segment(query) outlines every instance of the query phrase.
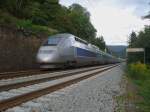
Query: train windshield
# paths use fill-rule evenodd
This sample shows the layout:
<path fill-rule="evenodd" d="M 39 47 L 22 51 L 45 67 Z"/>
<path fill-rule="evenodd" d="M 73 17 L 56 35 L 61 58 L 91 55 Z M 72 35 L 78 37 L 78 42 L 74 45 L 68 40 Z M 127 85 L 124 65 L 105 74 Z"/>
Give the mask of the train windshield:
<path fill-rule="evenodd" d="M 48 40 L 42 45 L 47 46 L 55 46 L 59 43 L 62 38 L 58 37 L 52 37 L 48 38 Z"/>

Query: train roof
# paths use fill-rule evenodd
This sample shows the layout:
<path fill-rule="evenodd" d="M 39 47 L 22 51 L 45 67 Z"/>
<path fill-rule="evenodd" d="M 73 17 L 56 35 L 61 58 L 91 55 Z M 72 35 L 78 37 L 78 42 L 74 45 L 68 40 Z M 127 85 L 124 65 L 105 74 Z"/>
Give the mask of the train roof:
<path fill-rule="evenodd" d="M 75 39 L 77 39 L 83 42 L 84 43 L 88 44 L 87 45 L 92 47 L 93 48 L 94 48 L 100 52 L 104 55 L 109 56 L 107 57 L 112 57 L 113 59 L 114 55 L 113 57 L 112 55 L 105 52 L 101 50 L 96 46 L 92 44 L 87 42 L 87 41 L 80 38 L 69 33 L 62 33 L 54 35 L 47 37 L 49 38 L 54 37 L 58 38 L 62 38 L 75 37 Z"/>
<path fill-rule="evenodd" d="M 83 42 L 84 43 L 88 44 L 88 42 L 87 41 L 80 38 L 76 36 L 75 35 L 75 40 L 79 40 Z"/>
<path fill-rule="evenodd" d="M 49 38 L 54 37 L 58 37 L 62 38 L 65 37 L 65 38 L 73 36 L 72 34 L 66 33 L 60 33 L 62 34 L 58 34 L 50 36 L 49 37 Z"/>

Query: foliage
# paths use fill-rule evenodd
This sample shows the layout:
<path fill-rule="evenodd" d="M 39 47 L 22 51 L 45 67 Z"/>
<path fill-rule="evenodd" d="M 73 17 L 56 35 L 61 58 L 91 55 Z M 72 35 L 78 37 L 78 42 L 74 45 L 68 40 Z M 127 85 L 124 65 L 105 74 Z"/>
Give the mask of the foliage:
<path fill-rule="evenodd" d="M 93 38 L 95 39 L 91 40 L 91 43 L 95 44 L 97 46 L 104 51 L 105 49 L 105 42 L 103 36 L 99 36 L 101 37 Z M 101 43 L 101 44 L 100 45 L 100 43 Z"/>
<path fill-rule="evenodd" d="M 74 29 L 76 29 L 75 33 L 72 34 L 74 34 L 81 38 L 82 38 L 88 41 L 88 42 L 92 42 L 92 40 L 96 40 L 96 30 L 93 26 L 90 21 L 90 16 L 87 10 L 79 5 L 77 4 L 72 4 L 74 5 L 70 6 L 71 13 L 70 11 L 69 16 L 71 19 L 71 21 L 73 25 Z M 95 41 L 94 44 L 96 44 Z"/>
<path fill-rule="evenodd" d="M 132 34 L 134 33 L 131 33 L 130 37 L 132 37 L 133 41 L 132 40 L 132 45 L 130 43 L 128 44 L 132 46 L 137 47 L 144 47 L 142 48 L 148 47 L 149 49 L 150 45 L 150 26 L 146 26 L 144 30 L 145 31 L 140 31 L 138 35 L 136 36 Z"/>
<path fill-rule="evenodd" d="M 31 27 L 32 27 L 32 21 L 30 20 L 18 20 L 17 23 L 17 27 L 19 28 L 23 28 L 27 29 Z"/>
<path fill-rule="evenodd" d="M 150 10 L 148 14 L 144 16 L 144 19 L 150 19 Z M 150 4 L 149 3 L 149 5 L 150 5 Z"/>
<path fill-rule="evenodd" d="M 36 25 L 32 25 L 32 27 L 31 27 L 33 32 L 36 34 L 39 32 L 45 32 L 49 35 L 56 34 L 58 31 L 50 28 L 46 26 Z"/>
<path fill-rule="evenodd" d="M 134 47 L 134 42 L 136 42 L 137 38 L 137 36 L 135 32 L 133 32 L 130 34 L 129 41 L 129 47 Z"/>
<path fill-rule="evenodd" d="M 75 35 L 90 42 L 91 42 L 101 48 L 104 49 L 105 45 L 104 39 L 100 38 L 101 39 L 96 38 L 96 30 L 92 24 L 90 20 L 90 14 L 85 8 L 78 4 L 74 4 L 72 5 L 68 8 L 60 5 L 58 0 L 3 0 L 5 1 L 0 1 L 0 15 L 2 11 L 3 12 L 4 12 L 0 17 L 0 24 L 7 24 L 7 22 L 10 24 L 14 24 L 18 28 L 22 28 L 25 30 L 32 30 L 29 32 L 37 33 L 42 31 L 49 32 L 49 29 L 56 29 L 58 32 L 63 33 L 70 33 Z M 51 34 L 53 33 L 49 33 L 47 34 Z"/>
<path fill-rule="evenodd" d="M 15 26 L 15 24 L 18 19 L 15 17 L 10 15 L 9 13 L 5 12 L 4 12 L 0 10 L 0 25 L 10 25 Z"/>
<path fill-rule="evenodd" d="M 135 46 L 140 47 L 150 47 L 150 26 L 146 26 L 144 30 L 144 31 L 139 32 L 138 39 L 135 43 Z"/>
<path fill-rule="evenodd" d="M 146 63 L 150 63 L 150 57 L 149 59 L 150 55 L 149 53 L 150 45 L 150 26 L 145 26 L 145 29 L 144 30 L 139 32 L 137 36 L 135 33 L 136 32 L 132 32 L 130 36 L 129 47 L 134 48 L 134 47 L 137 48 L 145 48 L 146 53 L 145 54 L 146 58 L 145 56 L 146 62 Z M 135 61 L 138 59 L 140 62 L 141 58 L 143 61 L 143 54 L 144 56 L 143 52 L 138 52 L 140 53 L 134 53 L 136 55 L 133 55 L 133 52 L 131 55 L 128 55 L 128 60 Z"/>
<path fill-rule="evenodd" d="M 138 47 L 142 48 L 140 47 L 146 48 L 150 48 L 150 26 L 145 26 L 144 30 L 143 30 L 138 33 L 138 34 L 137 36 L 135 32 L 132 32 L 129 37 L 129 47 Z M 147 19 L 150 19 L 150 11 L 149 14 L 148 14 L 143 18 Z"/>
<path fill-rule="evenodd" d="M 16 17 L 21 18 L 25 18 L 29 16 L 30 9 L 29 6 L 30 2 L 31 4 L 30 0 L 4 0 L 6 1 L 2 1 L 0 7 L 1 9 L 8 12 Z"/>
<path fill-rule="evenodd" d="M 130 75 L 130 77 L 131 77 L 138 80 L 144 80 L 148 77 L 150 76 L 149 72 L 150 74 L 150 70 L 146 68 L 148 67 L 144 64 L 138 63 L 136 64 L 130 64 L 129 67 L 128 71 Z"/>
<path fill-rule="evenodd" d="M 149 112 L 150 110 L 150 70 L 148 65 L 140 64 L 142 63 L 138 63 L 136 64 L 132 64 L 128 66 L 128 75 L 138 87 L 138 92 L 139 90 L 138 94 L 144 99 L 139 103 L 140 109 L 140 111 L 145 112 Z"/>
<path fill-rule="evenodd" d="M 49 35 L 51 35 L 57 33 L 57 30 L 51 29 L 46 26 L 44 26 L 32 24 L 32 21 L 30 20 L 18 20 L 16 24 L 17 24 L 18 29 L 24 30 L 25 31 L 29 33 L 36 34 L 39 32 L 44 32 L 48 34 Z"/>
<path fill-rule="evenodd" d="M 139 63 L 135 63 L 137 64 L 130 64 L 128 67 L 128 75 L 138 87 L 138 94 L 144 99 L 138 104 L 140 107 L 139 111 L 142 112 L 150 112 L 150 66 L 148 65 L 143 64 Z M 132 32 L 130 35 L 129 42 L 129 47 L 146 48 L 146 49 L 150 48 L 150 26 L 145 26 L 145 29 L 144 30 L 139 32 L 137 36 L 135 33 L 136 32 Z M 144 18 L 150 19 L 150 14 L 149 14 Z M 135 58 L 139 59 L 138 55 L 133 57 Z M 127 57 L 130 59 L 131 59 L 131 57 Z M 147 51 L 146 54 L 148 54 Z M 148 58 L 148 57 L 149 56 L 145 57 Z M 150 61 L 149 59 L 148 61 Z"/>

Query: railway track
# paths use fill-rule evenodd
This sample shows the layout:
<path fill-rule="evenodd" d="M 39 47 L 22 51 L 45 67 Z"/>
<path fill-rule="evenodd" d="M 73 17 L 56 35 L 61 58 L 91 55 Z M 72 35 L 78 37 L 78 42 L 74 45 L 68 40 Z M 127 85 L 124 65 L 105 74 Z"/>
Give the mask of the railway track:
<path fill-rule="evenodd" d="M 74 70 L 70 70 L 62 72 L 56 72 L 48 74 L 42 75 L 41 74 L 39 78 L 35 77 L 35 78 L 31 80 L 27 80 L 22 82 L 13 83 L 5 84 L 0 86 L 0 97 L 1 95 L 0 102 L 0 111 L 3 111 L 12 107 L 19 105 L 23 103 L 31 100 L 38 97 L 48 94 L 57 90 L 65 87 L 83 80 L 98 74 L 99 73 L 105 71 L 114 67 L 118 65 L 108 65 L 110 66 L 105 66 L 93 67 L 78 69 Z M 29 77 L 28 79 L 30 79 Z M 17 78 L 16 79 L 17 81 Z"/>
<path fill-rule="evenodd" d="M 20 82 L 21 78 L 17 79 L 16 78 L 11 80 L 5 80 L 5 83 L 3 79 L 2 83 L 0 80 L 0 92 L 5 91 L 7 91 L 11 89 L 15 89 L 17 88 L 31 85 L 44 82 L 58 79 L 70 76 L 75 75 L 78 73 L 82 72 L 86 72 L 100 68 L 98 67 L 90 67 L 88 70 L 87 68 L 76 70 L 70 70 L 62 72 L 56 72 L 43 75 L 37 75 L 36 77 L 34 76 L 26 77 L 26 81 L 24 77 L 22 82 L 21 80 Z M 104 65 L 103 67 L 105 67 Z M 17 80 L 19 81 L 16 81 Z M 11 83 L 12 82 L 14 83 Z"/>
<path fill-rule="evenodd" d="M 48 70 L 42 69 L 35 69 L 31 70 L 22 71 L 8 72 L 0 72 L 0 80 L 5 79 L 15 78 L 19 77 L 23 77 L 27 76 L 36 75 L 48 73 L 59 72 L 64 71 L 64 69 L 52 69 Z M 69 70 L 73 70 L 78 68 L 69 69 L 71 68 L 67 69 L 69 68 L 65 69 L 65 71 Z"/>
<path fill-rule="evenodd" d="M 40 74 L 49 73 L 50 71 L 46 71 L 42 69 L 35 69 L 33 70 L 20 71 L 12 72 L 4 72 L 0 73 L 0 80 L 5 79 L 7 79 L 19 77 L 23 77 L 32 75 L 36 75 Z M 61 70 L 51 70 L 51 73 L 52 72 L 59 71 Z"/>

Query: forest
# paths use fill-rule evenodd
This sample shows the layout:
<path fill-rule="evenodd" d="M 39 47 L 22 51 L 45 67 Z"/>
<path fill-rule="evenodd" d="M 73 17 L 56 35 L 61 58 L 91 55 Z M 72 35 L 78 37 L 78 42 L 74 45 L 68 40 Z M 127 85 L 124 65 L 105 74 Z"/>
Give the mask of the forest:
<path fill-rule="evenodd" d="M 143 52 L 138 52 L 133 54 L 132 52 L 130 56 L 128 54 L 128 59 L 130 63 L 131 60 L 131 62 L 135 60 L 140 60 L 138 61 L 144 62 L 144 60 L 146 64 L 150 64 L 150 26 L 145 26 L 145 27 L 142 31 L 138 32 L 138 34 L 134 32 L 131 33 L 129 39 L 129 46 L 127 47 L 132 48 L 144 48 L 145 51 Z M 145 58 L 143 61 L 143 57 Z"/>
<path fill-rule="evenodd" d="M 150 48 L 150 26 L 145 26 L 144 30 L 139 32 L 137 35 L 135 32 L 133 32 L 130 34 L 129 47 L 139 47 L 146 48 L 146 47 Z"/>
<path fill-rule="evenodd" d="M 75 35 L 83 39 L 87 40 L 87 41 L 96 45 L 101 49 L 104 50 L 105 48 L 105 43 L 102 36 L 97 38 L 96 35 L 96 30 L 92 24 L 90 20 L 90 14 L 85 8 L 78 4 L 73 4 L 69 7 L 67 7 L 60 5 L 58 0 L 7 0 L 3 1 L 0 1 L 0 22 L 1 26 L 2 24 L 15 27 L 23 31 L 25 35 L 37 35 L 42 32 L 46 33 L 47 35 L 51 35 L 57 33 L 70 33 Z"/>
<path fill-rule="evenodd" d="M 144 29 L 139 32 L 134 32 L 134 31 L 130 34 L 128 44 L 129 42 L 129 47 L 132 48 L 140 47 L 145 48 L 150 48 L 150 25 L 146 25 Z M 145 16 L 141 18 L 146 19 L 150 20 L 150 13 Z"/>
<path fill-rule="evenodd" d="M 37 63 L 36 62 L 36 54 L 41 44 L 48 36 L 53 35 L 59 33 L 70 33 L 75 35 L 97 46 L 104 51 L 105 47 L 105 42 L 103 38 L 103 36 L 97 37 L 97 32 L 93 25 L 92 24 L 90 18 L 90 14 L 87 10 L 87 9 L 78 4 L 72 4 L 72 5 L 68 7 L 62 6 L 59 2 L 59 0 L 3 0 L 5 1 L 0 0 L 0 52 L 1 50 L 0 57 L 0 71 L 13 71 L 25 69 L 29 69 L 38 67 Z"/>

